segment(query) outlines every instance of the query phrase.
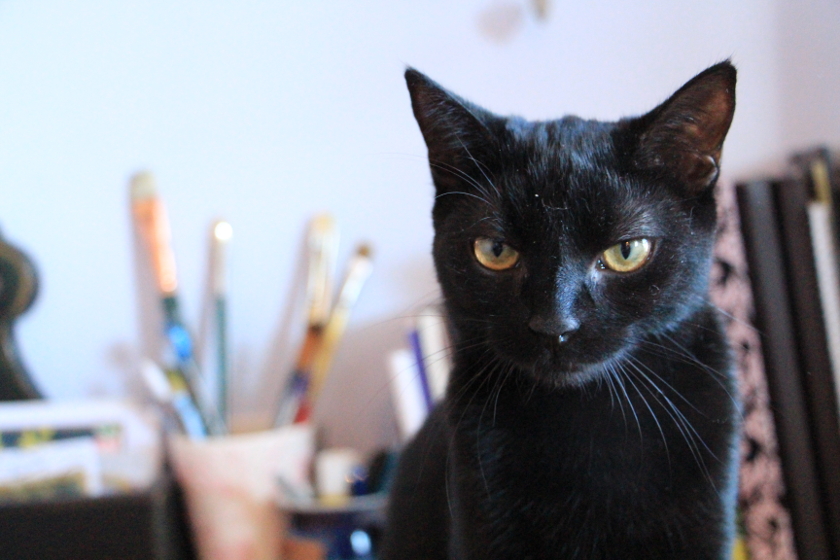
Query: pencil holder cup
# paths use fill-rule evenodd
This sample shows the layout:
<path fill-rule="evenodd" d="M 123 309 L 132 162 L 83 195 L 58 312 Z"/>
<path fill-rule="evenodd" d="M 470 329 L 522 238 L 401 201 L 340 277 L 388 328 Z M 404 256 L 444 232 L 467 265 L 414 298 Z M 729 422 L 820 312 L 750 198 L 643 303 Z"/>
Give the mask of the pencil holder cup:
<path fill-rule="evenodd" d="M 169 451 L 176 475 L 183 490 L 197 553 L 201 560 L 278 560 L 288 519 L 276 508 L 277 478 L 281 477 L 293 483 L 306 484 L 314 449 L 314 433 L 308 425 L 295 425 L 262 432 L 227 436 L 198 441 L 190 440 L 182 436 L 173 436 L 169 442 Z"/>

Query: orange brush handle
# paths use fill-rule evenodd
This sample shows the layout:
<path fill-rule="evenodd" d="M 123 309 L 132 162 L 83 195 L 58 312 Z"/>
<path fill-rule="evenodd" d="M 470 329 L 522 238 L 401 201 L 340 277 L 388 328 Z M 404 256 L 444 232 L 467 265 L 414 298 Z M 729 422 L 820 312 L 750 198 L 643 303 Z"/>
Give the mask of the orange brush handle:
<path fill-rule="evenodd" d="M 177 288 L 177 281 L 174 256 L 170 243 L 170 232 L 165 209 L 161 201 L 155 197 L 147 200 L 135 201 L 132 205 L 132 210 L 137 227 L 147 246 L 151 259 L 153 269 L 158 287 L 163 294 L 173 294 Z"/>

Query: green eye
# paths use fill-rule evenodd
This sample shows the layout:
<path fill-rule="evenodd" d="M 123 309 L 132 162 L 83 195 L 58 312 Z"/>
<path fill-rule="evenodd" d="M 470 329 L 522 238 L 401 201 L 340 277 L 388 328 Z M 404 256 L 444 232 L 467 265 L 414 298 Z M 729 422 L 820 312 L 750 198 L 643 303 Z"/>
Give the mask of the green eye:
<path fill-rule="evenodd" d="M 516 265 L 519 259 L 519 253 L 508 245 L 499 240 L 481 237 L 475 240 L 474 245 L 474 253 L 479 263 L 483 266 L 491 270 L 498 271 L 509 269 Z"/>
<path fill-rule="evenodd" d="M 651 241 L 644 238 L 640 238 L 621 242 L 609 248 L 602 254 L 601 261 L 606 268 L 618 272 L 631 272 L 639 269 L 646 263 L 651 253 L 652 245 Z"/>

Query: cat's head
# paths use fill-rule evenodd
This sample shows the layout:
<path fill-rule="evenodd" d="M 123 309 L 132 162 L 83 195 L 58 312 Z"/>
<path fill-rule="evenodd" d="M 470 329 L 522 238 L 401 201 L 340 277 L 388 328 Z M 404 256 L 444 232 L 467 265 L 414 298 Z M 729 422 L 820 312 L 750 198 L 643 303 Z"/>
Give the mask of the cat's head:
<path fill-rule="evenodd" d="M 569 116 L 556 121 L 536 122 L 497 116 L 456 96 L 412 68 L 405 72 L 414 112 L 426 142 L 436 194 L 433 216 L 435 230 L 434 261 L 457 344 L 527 370 L 541 380 L 557 385 L 581 383 L 603 369 L 599 366 L 623 355 L 648 334 L 665 332 L 687 318 L 705 300 L 716 221 L 714 188 L 718 175 L 722 145 L 734 113 L 736 70 L 727 60 L 702 72 L 649 114 L 616 122 L 591 121 Z"/>

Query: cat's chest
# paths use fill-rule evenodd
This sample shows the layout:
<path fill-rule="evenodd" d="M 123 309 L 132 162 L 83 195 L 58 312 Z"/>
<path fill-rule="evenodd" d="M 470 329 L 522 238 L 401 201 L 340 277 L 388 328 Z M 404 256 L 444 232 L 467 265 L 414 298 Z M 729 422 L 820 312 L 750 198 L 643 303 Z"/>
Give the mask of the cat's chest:
<path fill-rule="evenodd" d="M 623 395 L 620 403 L 615 393 L 602 386 L 584 393 L 571 393 L 567 395 L 532 395 L 524 402 L 516 392 L 496 394 L 485 406 L 478 398 L 462 415 L 456 437 L 463 488 L 477 509 L 490 523 L 518 525 L 525 530 L 548 535 L 561 525 L 573 532 L 586 525 L 612 525 L 630 523 L 635 519 L 652 519 L 663 503 L 673 502 L 674 494 L 703 483 L 705 474 L 693 455 L 699 453 L 685 436 L 686 427 L 673 421 L 661 407 L 636 395 Z M 700 458 L 710 465 L 712 458 Z"/>
<path fill-rule="evenodd" d="M 541 413 L 513 408 L 503 394 L 482 415 L 480 407 L 464 416 L 455 438 L 459 457 L 452 465 L 458 480 L 454 484 L 462 514 L 456 514 L 464 525 L 463 531 L 501 551 L 510 543 L 516 543 L 517 553 L 521 552 L 521 543 L 530 543 L 536 558 L 545 557 L 543 547 L 560 550 L 579 540 L 588 542 L 593 534 L 606 535 L 610 529 L 627 523 L 629 517 L 650 518 L 646 510 L 652 490 L 649 470 L 639 467 L 644 464 L 637 434 L 627 433 L 627 444 L 610 440 L 609 430 L 616 427 L 609 416 L 601 418 L 567 402 L 552 411 L 543 409 Z M 623 435 L 624 428 L 618 411 L 618 425 Z M 602 408 L 590 400 L 588 405 Z M 646 465 L 657 470 L 652 462 Z"/>
<path fill-rule="evenodd" d="M 637 410 L 639 403 L 629 400 L 620 407 L 614 399 L 610 403 L 610 395 L 593 392 L 586 395 L 571 395 L 565 398 L 545 399 L 537 398 L 524 406 L 514 397 L 499 396 L 492 415 L 485 415 L 464 424 L 473 430 L 473 457 L 483 484 L 522 503 L 527 499 L 537 506 L 542 501 L 548 506 L 560 502 L 580 500 L 590 503 L 634 502 L 638 492 L 669 487 L 668 477 L 652 481 L 652 472 L 668 472 L 669 449 L 667 442 L 674 437 L 670 430 L 660 431 L 662 422 Z M 470 441 L 470 434 L 462 439 Z"/>

